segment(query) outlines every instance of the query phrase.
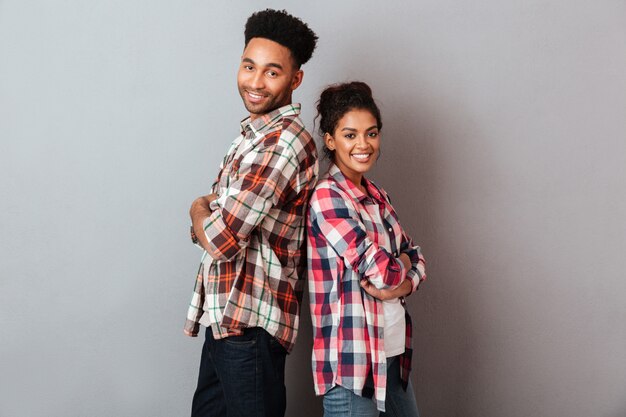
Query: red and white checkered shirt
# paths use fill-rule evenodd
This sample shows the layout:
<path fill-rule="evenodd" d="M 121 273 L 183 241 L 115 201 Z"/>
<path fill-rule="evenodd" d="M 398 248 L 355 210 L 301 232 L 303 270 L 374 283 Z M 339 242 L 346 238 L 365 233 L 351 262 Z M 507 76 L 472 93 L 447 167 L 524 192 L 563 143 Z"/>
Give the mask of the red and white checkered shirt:
<path fill-rule="evenodd" d="M 211 326 L 215 339 L 239 334 L 246 327 L 262 327 L 290 351 L 296 339 L 306 264 L 305 251 L 305 219 L 307 203 L 316 181 L 318 172 L 317 154 L 314 142 L 299 117 L 300 104 L 291 104 L 275 110 L 252 121 L 248 118 L 241 123 L 242 133 L 232 144 L 220 167 L 220 171 L 211 191 L 219 196 L 210 205 L 212 213 L 204 222 L 205 232 L 215 258 L 205 252 L 198 272 L 193 296 L 189 307 L 184 332 L 190 336 L 197 336 L 200 325 Z"/>
<path fill-rule="evenodd" d="M 361 288 L 360 281 L 366 278 L 378 288 L 395 287 L 405 278 L 411 280 L 414 292 L 425 277 L 425 262 L 418 247 L 404 231 L 386 193 L 371 182 L 365 179 L 365 185 L 369 195 L 365 194 L 343 175 L 336 165 L 331 165 L 328 173 L 316 187 L 311 199 L 307 221 L 308 241 L 308 281 L 314 338 L 312 358 L 313 376 L 317 395 L 323 395 L 336 385 L 349 389 L 359 396 L 370 396 L 363 389 L 370 372 L 374 383 L 374 398 L 379 410 L 384 411 L 386 383 L 386 360 L 384 346 L 384 314 L 382 301 L 372 297 Z M 411 364 L 411 320 L 405 309 L 406 325 L 405 352 L 400 356 L 401 376 L 406 388 Z M 402 262 L 396 259 L 402 253 L 407 253 L 413 265 L 409 271 L 405 271 Z M 379 236 L 389 236 L 390 253 L 378 243 Z M 377 204 L 380 216 L 372 216 L 366 207 Z"/>

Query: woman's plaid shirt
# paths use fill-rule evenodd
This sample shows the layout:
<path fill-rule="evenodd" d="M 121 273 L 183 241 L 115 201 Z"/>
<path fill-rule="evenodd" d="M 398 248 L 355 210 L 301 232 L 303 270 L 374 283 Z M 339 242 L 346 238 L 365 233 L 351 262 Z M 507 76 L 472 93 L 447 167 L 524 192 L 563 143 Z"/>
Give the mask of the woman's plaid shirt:
<path fill-rule="evenodd" d="M 419 249 L 404 231 L 386 193 L 371 182 L 365 179 L 369 197 L 361 191 L 332 164 L 328 173 L 316 187 L 311 199 L 307 222 L 308 240 L 308 280 L 314 337 L 312 359 L 314 383 L 317 395 L 323 395 L 337 384 L 362 396 L 372 396 L 363 388 L 370 372 L 374 383 L 374 398 L 379 410 L 384 411 L 386 380 L 386 359 L 384 349 L 384 326 L 383 303 L 363 291 L 359 282 L 365 278 L 381 288 L 398 286 L 405 277 L 412 281 L 414 292 L 425 277 L 424 260 Z M 400 358 L 401 376 L 406 386 L 411 366 L 411 320 L 406 312 L 406 350 Z M 378 236 L 382 227 L 388 233 L 392 254 L 378 244 Z M 378 204 L 383 225 L 369 214 L 365 206 Z M 402 263 L 396 259 L 402 253 L 406 253 L 412 261 L 412 268 L 406 272 Z"/>
<path fill-rule="evenodd" d="M 248 327 L 261 327 L 277 338 L 289 352 L 293 346 L 297 333 L 304 275 L 306 267 L 305 248 L 305 219 L 307 203 L 316 181 L 318 168 L 315 144 L 299 117 L 300 104 L 292 104 L 275 110 L 253 121 L 246 119 L 241 123 L 242 133 L 234 142 L 221 164 L 219 175 L 211 191 L 219 196 L 210 206 L 212 213 L 203 224 L 213 257 L 205 252 L 199 270 L 185 325 L 185 334 L 197 336 L 200 324 L 211 327 L 216 338 L 240 334 L 242 329 Z"/>

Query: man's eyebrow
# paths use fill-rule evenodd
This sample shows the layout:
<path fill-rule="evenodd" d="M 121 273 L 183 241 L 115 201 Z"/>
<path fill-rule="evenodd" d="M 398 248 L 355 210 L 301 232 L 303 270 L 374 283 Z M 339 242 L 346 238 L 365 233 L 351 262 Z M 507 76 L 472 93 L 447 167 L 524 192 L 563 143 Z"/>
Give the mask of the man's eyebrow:
<path fill-rule="evenodd" d="M 269 63 L 264 66 L 269 67 L 273 67 L 278 69 L 283 70 L 283 66 L 277 63 Z M 252 64 L 256 64 L 252 59 L 243 57 L 242 62 L 250 63 Z"/>
<path fill-rule="evenodd" d="M 265 66 L 270 67 L 274 67 L 278 69 L 283 70 L 283 69 L 282 65 L 281 65 L 277 63 L 269 63 Z"/>

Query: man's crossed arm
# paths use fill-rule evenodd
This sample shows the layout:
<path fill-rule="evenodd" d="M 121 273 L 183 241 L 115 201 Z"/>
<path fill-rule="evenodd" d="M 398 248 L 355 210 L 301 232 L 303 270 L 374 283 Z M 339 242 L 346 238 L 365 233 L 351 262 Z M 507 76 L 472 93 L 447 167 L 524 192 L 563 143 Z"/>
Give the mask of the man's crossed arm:
<path fill-rule="evenodd" d="M 202 196 L 194 200 L 190 208 L 189 212 L 192 223 L 191 231 L 192 241 L 200 246 L 212 255 L 212 251 L 206 236 L 204 229 L 204 222 L 211 214 L 210 203 L 218 197 L 217 194 L 212 193 L 208 195 Z"/>

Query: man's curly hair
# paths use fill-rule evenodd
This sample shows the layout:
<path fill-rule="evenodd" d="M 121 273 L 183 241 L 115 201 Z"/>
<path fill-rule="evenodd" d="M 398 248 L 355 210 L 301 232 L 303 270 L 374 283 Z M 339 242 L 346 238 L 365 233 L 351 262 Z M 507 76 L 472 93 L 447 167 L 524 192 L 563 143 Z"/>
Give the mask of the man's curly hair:
<path fill-rule="evenodd" d="M 248 19 L 245 26 L 245 46 L 247 46 L 250 40 L 256 37 L 269 39 L 282 45 L 289 49 L 293 58 L 297 68 L 306 63 L 311 57 L 316 46 L 318 37 L 307 25 L 298 18 L 291 15 L 284 10 L 280 11 L 271 9 L 268 9 L 252 14 Z"/>

